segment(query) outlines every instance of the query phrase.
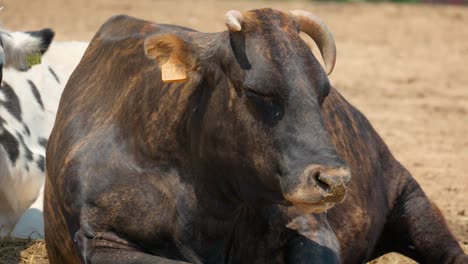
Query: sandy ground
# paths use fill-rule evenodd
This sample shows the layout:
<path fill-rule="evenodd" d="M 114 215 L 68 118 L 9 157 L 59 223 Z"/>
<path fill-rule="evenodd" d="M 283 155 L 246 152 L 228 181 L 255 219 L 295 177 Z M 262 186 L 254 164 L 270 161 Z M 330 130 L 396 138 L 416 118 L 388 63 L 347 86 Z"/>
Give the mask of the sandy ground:
<path fill-rule="evenodd" d="M 224 31 L 223 16 L 228 9 L 246 10 L 263 7 L 271 7 L 283 10 L 304 9 L 315 13 L 325 20 L 336 37 L 338 52 L 337 65 L 330 79 L 346 98 L 364 112 L 398 159 L 411 171 L 431 199 L 441 208 L 451 228 L 462 244 L 468 246 L 468 139 L 468 7 L 412 5 L 374 4 L 342 4 L 299 2 L 241 1 L 167 1 L 145 0 L 122 1 L 112 0 L 43 0 L 39 1 L 23 0 L 0 1 L 6 7 L 0 14 L 4 27 L 11 30 L 26 30 L 50 27 L 54 29 L 58 40 L 80 40 L 89 41 L 98 28 L 106 19 L 115 14 L 123 13 L 162 23 L 172 23 L 194 28 L 201 31 Z M 403 263 L 401 259 L 386 256 L 387 260 L 378 263 Z"/>

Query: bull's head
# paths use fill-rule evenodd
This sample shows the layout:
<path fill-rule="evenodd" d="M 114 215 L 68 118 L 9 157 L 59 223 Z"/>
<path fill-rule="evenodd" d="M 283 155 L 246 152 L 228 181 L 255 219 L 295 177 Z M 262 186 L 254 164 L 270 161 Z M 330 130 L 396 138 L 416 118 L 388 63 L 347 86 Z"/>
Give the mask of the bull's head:
<path fill-rule="evenodd" d="M 227 32 L 211 34 L 194 32 L 183 34 L 157 35 L 148 38 L 145 43 L 145 53 L 151 58 L 155 58 L 161 65 L 166 81 L 187 81 L 185 88 L 196 87 L 186 119 L 190 142 L 189 148 L 199 169 L 209 180 L 203 182 L 230 199 L 243 202 L 292 204 L 304 212 L 320 212 L 343 200 L 350 177 L 350 170 L 339 157 L 327 134 L 321 115 L 321 105 L 330 90 L 327 74 L 333 70 L 336 54 L 333 37 L 323 22 L 315 16 L 304 11 L 281 12 L 269 9 L 245 12 L 229 11 L 226 15 Z M 315 41 L 325 61 L 326 73 L 299 34 L 301 30 L 306 33 Z"/>
<path fill-rule="evenodd" d="M 46 52 L 54 36 L 54 32 L 49 29 L 44 29 L 39 31 L 23 32 L 7 32 L 0 29 L 0 83 L 3 75 L 3 68 L 13 68 L 17 70 L 24 71 L 28 70 L 31 66 L 40 62 L 40 56 Z"/>

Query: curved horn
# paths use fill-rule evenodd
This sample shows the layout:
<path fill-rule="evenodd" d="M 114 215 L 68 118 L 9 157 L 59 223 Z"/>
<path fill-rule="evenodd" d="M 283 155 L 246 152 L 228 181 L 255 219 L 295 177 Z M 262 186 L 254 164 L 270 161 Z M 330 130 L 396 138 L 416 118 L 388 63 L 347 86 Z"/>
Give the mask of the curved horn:
<path fill-rule="evenodd" d="M 336 49 L 335 42 L 333 36 L 324 22 L 324 21 L 315 15 L 306 11 L 300 10 L 294 10 L 290 11 L 296 19 L 300 27 L 300 30 L 307 34 L 312 38 L 319 48 L 322 55 L 325 66 L 326 73 L 329 75 L 333 70 L 336 60 Z"/>
<path fill-rule="evenodd" d="M 229 31 L 238 32 L 236 31 L 241 31 L 242 27 L 241 26 L 243 18 L 243 16 L 239 11 L 235 10 L 229 10 L 225 15 L 225 23 Z"/>

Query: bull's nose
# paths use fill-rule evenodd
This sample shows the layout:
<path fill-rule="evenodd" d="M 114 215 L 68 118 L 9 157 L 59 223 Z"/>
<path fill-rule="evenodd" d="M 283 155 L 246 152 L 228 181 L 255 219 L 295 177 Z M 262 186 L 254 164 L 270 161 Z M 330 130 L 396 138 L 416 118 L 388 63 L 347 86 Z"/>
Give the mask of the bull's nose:
<path fill-rule="evenodd" d="M 339 200 L 343 196 L 351 178 L 350 170 L 345 167 L 333 168 L 329 168 L 321 166 L 311 166 L 310 170 L 307 173 L 309 174 L 305 177 L 309 177 L 309 181 L 314 181 L 316 185 L 320 188 L 325 192 L 331 194 L 332 201 L 335 202 L 335 198 Z"/>
<path fill-rule="evenodd" d="M 341 202 L 345 197 L 347 186 L 350 182 L 351 176 L 350 170 L 347 166 L 333 167 L 329 167 L 321 165 L 310 165 L 304 170 L 302 172 L 294 182 L 293 186 L 289 185 L 289 188 L 284 188 L 284 196 L 289 201 L 304 212 L 319 212 L 327 209 L 333 206 L 334 203 Z"/>

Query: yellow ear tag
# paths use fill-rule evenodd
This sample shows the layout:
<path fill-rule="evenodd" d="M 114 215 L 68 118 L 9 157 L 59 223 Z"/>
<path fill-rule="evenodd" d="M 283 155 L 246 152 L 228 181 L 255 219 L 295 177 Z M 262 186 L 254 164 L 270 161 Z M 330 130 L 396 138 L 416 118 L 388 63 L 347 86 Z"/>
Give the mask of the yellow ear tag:
<path fill-rule="evenodd" d="M 27 66 L 30 67 L 34 66 L 35 65 L 41 64 L 41 53 L 34 53 L 32 54 L 28 54 L 26 58 L 27 62 Z"/>
<path fill-rule="evenodd" d="M 184 64 L 178 60 L 172 57 L 170 57 L 168 61 L 161 66 L 162 77 L 162 81 L 165 83 L 180 82 L 185 82 L 187 79 L 187 72 Z"/>

